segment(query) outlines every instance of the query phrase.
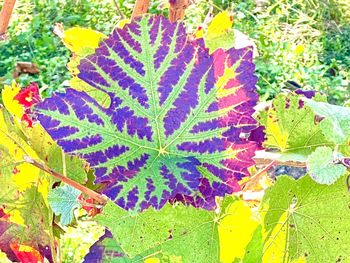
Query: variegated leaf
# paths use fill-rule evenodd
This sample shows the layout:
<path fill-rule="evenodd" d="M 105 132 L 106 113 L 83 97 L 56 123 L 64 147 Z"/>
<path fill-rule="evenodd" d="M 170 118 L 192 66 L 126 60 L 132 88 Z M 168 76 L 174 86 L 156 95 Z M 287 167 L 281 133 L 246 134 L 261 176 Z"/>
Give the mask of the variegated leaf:
<path fill-rule="evenodd" d="M 95 170 L 96 182 L 107 184 L 104 193 L 124 209 L 142 210 L 150 206 L 160 209 L 169 199 L 178 198 L 191 202 L 196 206 L 210 209 L 215 207 L 215 196 L 222 196 L 239 190 L 238 180 L 248 175 L 247 168 L 252 165 L 256 143 L 248 140 L 249 132 L 258 126 L 252 116 L 257 99 L 255 88 L 256 80 L 251 48 L 224 51 L 220 48 L 210 55 L 202 40 L 191 40 L 187 35 L 182 23 L 171 23 L 163 17 L 155 16 L 143 16 L 126 25 L 122 29 L 118 28 L 106 39 L 100 43 L 95 53 L 81 60 L 78 77 L 97 89 L 109 95 L 111 99 L 110 107 L 105 109 L 86 93 L 70 89 L 63 94 L 59 93 L 36 106 L 39 120 L 47 131 L 67 153 L 85 158 Z"/>

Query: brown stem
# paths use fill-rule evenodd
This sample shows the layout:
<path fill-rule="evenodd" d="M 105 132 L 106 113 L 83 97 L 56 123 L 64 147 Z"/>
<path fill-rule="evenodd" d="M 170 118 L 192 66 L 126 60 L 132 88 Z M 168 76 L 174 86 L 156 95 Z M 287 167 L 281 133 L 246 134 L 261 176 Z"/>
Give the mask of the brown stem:
<path fill-rule="evenodd" d="M 302 168 L 306 167 L 306 162 L 288 161 L 282 161 L 274 160 L 276 165 L 281 165 L 294 167 L 298 167 Z M 271 159 L 254 158 L 256 166 L 257 165 L 266 165 L 270 163 L 271 161 Z"/>
<path fill-rule="evenodd" d="M 274 160 L 272 161 L 271 161 L 263 168 L 257 172 L 254 176 L 250 177 L 250 179 L 242 184 L 242 189 L 247 190 L 251 189 L 256 185 L 257 185 L 262 175 L 266 172 L 272 167 L 278 163 L 276 162 L 278 161 Z"/>
<path fill-rule="evenodd" d="M 171 22 L 175 22 L 183 19 L 185 14 L 185 10 L 188 6 L 189 4 L 189 0 L 169 0 L 170 5 L 169 12 L 169 19 Z"/>
<path fill-rule="evenodd" d="M 67 184 L 79 190 L 83 193 L 89 196 L 98 202 L 99 204 L 104 205 L 107 203 L 107 197 L 104 196 L 80 184 L 56 172 L 50 168 L 38 162 L 27 156 L 24 157 L 25 161 L 42 170 L 48 173 L 54 177 Z"/>
<path fill-rule="evenodd" d="M 150 0 L 136 0 L 134 8 L 131 16 L 131 20 L 132 20 L 136 17 L 144 14 L 148 12 L 149 4 L 150 4 Z"/>
<path fill-rule="evenodd" d="M 5 34 L 8 27 L 9 22 L 11 17 L 12 11 L 13 11 L 16 0 L 5 0 L 0 13 L 0 36 Z"/>
<path fill-rule="evenodd" d="M 121 10 L 118 3 L 117 4 L 117 0 L 113 0 L 113 2 L 119 15 L 122 19 L 125 19 L 125 15 L 124 14 Z"/>

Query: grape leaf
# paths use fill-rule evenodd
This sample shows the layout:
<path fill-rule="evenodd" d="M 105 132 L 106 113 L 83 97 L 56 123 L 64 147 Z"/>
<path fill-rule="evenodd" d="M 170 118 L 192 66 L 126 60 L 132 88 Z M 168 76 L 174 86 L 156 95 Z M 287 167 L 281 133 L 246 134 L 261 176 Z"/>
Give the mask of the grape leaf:
<path fill-rule="evenodd" d="M 331 148 L 327 147 L 318 147 L 315 151 L 308 156 L 307 163 L 307 167 L 311 177 L 318 183 L 323 184 L 327 184 L 329 185 L 333 183 L 343 175 L 344 175 L 347 169 L 344 165 L 335 163 L 335 158 L 340 157 L 339 155 L 335 157 L 333 152 Z"/>
<path fill-rule="evenodd" d="M 267 232 L 267 238 L 264 248 L 265 253 L 271 245 L 277 242 L 285 249 L 286 256 L 290 261 L 304 257 L 307 262 L 348 262 L 350 259 L 350 248 L 348 245 L 350 241 L 350 236 L 347 229 L 350 216 L 349 206 L 350 202 L 350 196 L 347 190 L 346 183 L 346 177 L 342 177 L 334 184 L 329 186 L 317 184 L 309 176 L 305 176 L 298 180 L 285 176 L 277 177 L 276 184 L 267 190 L 262 203 L 262 207 L 267 210 L 264 220 L 264 227 Z M 287 239 L 285 245 L 281 244 L 278 240 L 281 235 Z M 272 232 L 276 227 L 280 227 L 280 231 Z"/>
<path fill-rule="evenodd" d="M 81 207 L 80 202 L 79 204 L 78 198 L 81 192 L 78 190 L 68 185 L 63 186 L 54 188 L 49 192 L 48 199 L 50 205 L 53 211 L 57 215 L 61 215 L 60 220 L 61 225 L 65 226 L 72 222 L 74 218 L 74 210 Z"/>
<path fill-rule="evenodd" d="M 279 94 L 273 101 L 271 106 L 266 110 L 260 113 L 259 118 L 260 123 L 265 127 L 266 136 L 267 138 L 264 145 L 267 148 L 277 149 L 286 156 L 288 155 L 290 159 L 298 161 L 302 160 L 306 161 L 307 156 L 319 146 L 326 145 L 333 145 L 323 135 L 319 124 L 312 109 L 304 105 L 303 96 L 291 93 L 289 94 Z M 316 95 L 314 99 L 319 100 L 325 100 L 320 95 Z"/>
<path fill-rule="evenodd" d="M 243 201 L 239 200 L 232 200 L 233 198 L 228 197 L 224 199 L 225 204 L 221 206 L 224 216 L 218 225 L 219 236 L 220 244 L 220 262 L 225 263 L 232 263 L 236 259 L 240 259 L 244 257 L 248 245 L 252 237 L 254 232 L 258 225 L 258 223 L 253 217 L 252 211 L 250 209 Z"/>
<path fill-rule="evenodd" d="M 97 242 L 96 242 L 90 247 L 89 252 L 84 258 L 84 263 L 88 263 L 92 262 L 97 263 L 109 262 L 114 263 L 129 263 L 142 260 L 143 259 L 137 256 L 135 260 L 133 259 L 129 259 L 125 254 L 121 248 L 113 237 L 110 231 L 106 230 L 104 235 L 101 236 Z"/>
<path fill-rule="evenodd" d="M 52 224 L 52 215 L 45 203 L 45 200 L 35 187 L 32 187 L 21 194 L 18 200 L 12 203 L 11 209 L 15 209 L 19 211 L 23 220 L 23 224 L 19 224 L 11 222 L 0 220 L 0 249 L 13 261 L 17 261 L 16 257 L 11 246 L 23 245 L 23 244 L 27 245 L 40 252 L 41 256 L 47 258 L 49 262 L 53 262 L 51 249 L 53 249 L 50 235 L 52 235 L 51 222 Z"/>
<path fill-rule="evenodd" d="M 40 181 L 39 178 L 42 173 L 40 170 L 28 163 L 24 162 L 23 156 L 26 155 L 34 159 L 38 159 L 38 155 L 25 139 L 27 138 L 19 130 L 15 121 L 9 113 L 5 109 L 0 106 L 0 150 L 1 154 L 4 158 L 0 159 L 0 173 L 2 176 L 2 180 L 5 181 L 9 191 L 4 196 L 9 201 L 13 197 L 15 200 L 18 196 L 17 190 L 23 191 L 34 185 L 38 185 L 38 191 L 47 197 L 48 185 L 48 179 L 42 176 Z M 12 180 L 15 184 L 15 188 L 12 183 L 8 183 Z"/>
<path fill-rule="evenodd" d="M 78 27 L 74 27 L 67 30 L 59 29 L 63 31 L 58 34 L 65 45 L 73 54 L 72 59 L 68 62 L 67 67 L 72 75 L 72 77 L 69 82 L 71 87 L 75 89 L 80 91 L 84 91 L 99 102 L 101 106 L 106 107 L 110 104 L 110 97 L 105 93 L 100 90 L 96 89 L 76 76 L 80 73 L 78 66 L 82 58 L 83 58 L 94 53 L 96 48 L 98 47 L 99 42 L 106 38 L 104 34 L 90 29 Z M 84 41 L 80 40 L 84 39 Z"/>
<path fill-rule="evenodd" d="M 145 252 L 151 250 L 155 253 L 159 253 L 169 256 L 176 256 L 181 258 L 183 262 L 218 262 L 219 258 L 219 246 L 217 225 L 219 221 L 220 215 L 204 210 L 200 210 L 179 204 L 174 207 L 168 204 L 158 211 L 151 208 L 140 214 L 132 215 L 111 202 L 108 202 L 102 213 L 95 218 L 99 224 L 107 227 L 111 231 L 117 242 L 128 257 L 132 258 Z"/>
<path fill-rule="evenodd" d="M 346 107 L 336 106 L 338 105 L 333 105 L 323 102 L 317 102 L 309 99 L 305 99 L 307 105 L 312 108 L 315 114 L 325 118 L 319 123 L 323 133 L 328 140 L 333 142 L 336 144 L 342 144 L 350 139 L 350 109 Z"/>
<path fill-rule="evenodd" d="M 108 262 L 115 263 L 131 263 L 135 262 L 154 263 L 179 263 L 183 262 L 180 257 L 165 255 L 161 253 L 160 248 L 152 249 L 132 258 L 128 257 L 114 238 L 110 231 L 106 230 L 104 235 L 101 236 L 97 242 L 96 242 L 90 247 L 89 252 L 84 258 L 84 263 L 91 263 L 89 262 L 100 263 Z"/>
<path fill-rule="evenodd" d="M 245 254 L 242 260 L 242 263 L 252 263 L 250 262 L 258 263 L 262 262 L 263 248 L 263 247 L 262 226 L 260 224 L 255 230 L 251 239 L 246 248 Z"/>
<path fill-rule="evenodd" d="M 215 50 L 219 48 L 228 49 L 234 47 L 235 41 L 235 36 L 234 31 L 232 27 L 233 25 L 233 16 L 227 11 L 223 11 L 216 15 L 211 22 L 208 27 L 208 29 L 204 37 L 206 45 L 209 49 L 212 54 Z"/>
<path fill-rule="evenodd" d="M 86 93 L 68 89 L 65 94 L 59 93 L 36 106 L 39 120 L 47 131 L 67 153 L 80 156 L 88 161 L 96 173 L 96 183 L 105 183 L 104 193 L 120 206 L 126 209 L 142 210 L 150 206 L 160 209 L 170 199 L 180 194 L 193 199 L 194 206 L 211 209 L 215 207 L 215 196 L 222 196 L 226 193 L 231 193 L 239 189 L 238 180 L 249 174 L 247 168 L 252 165 L 256 143 L 243 138 L 242 134 L 247 134 L 258 126 L 252 116 L 257 98 L 255 90 L 256 78 L 253 74 L 252 52 L 249 48 L 237 50 L 231 49 L 226 52 L 219 48 L 210 56 L 202 40 L 188 40 L 183 23 L 171 23 L 163 17 L 155 16 L 143 16 L 126 25 L 122 29 L 118 28 L 105 40 L 101 42 L 95 53 L 80 61 L 78 77 L 92 86 L 108 94 L 111 99 L 110 107 L 105 109 Z"/>
<path fill-rule="evenodd" d="M 57 172 L 64 175 L 64 171 L 63 158 L 65 163 L 66 173 L 67 177 L 81 184 L 84 184 L 87 180 L 87 176 L 84 167 L 84 161 L 76 157 L 66 155 L 66 154 L 62 153 L 62 150 L 58 147 L 52 147 L 52 148 L 47 157 L 47 162 L 48 166 L 55 170 Z"/>

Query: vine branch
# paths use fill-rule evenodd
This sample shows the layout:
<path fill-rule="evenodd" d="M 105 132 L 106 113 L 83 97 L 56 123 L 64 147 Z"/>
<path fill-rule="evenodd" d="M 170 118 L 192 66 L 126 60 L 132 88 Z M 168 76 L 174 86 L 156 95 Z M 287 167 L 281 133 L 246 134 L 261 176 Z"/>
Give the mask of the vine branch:
<path fill-rule="evenodd" d="M 144 14 L 148 12 L 149 4 L 150 4 L 150 0 L 136 0 L 133 11 L 131 16 L 131 20 L 132 20 L 136 17 Z"/>
<path fill-rule="evenodd" d="M 47 173 L 51 175 L 57 179 L 79 190 L 83 193 L 89 196 L 98 202 L 99 204 L 104 205 L 107 203 L 107 197 L 96 192 L 64 176 L 48 167 L 47 166 L 36 161 L 28 156 L 25 156 L 24 158 L 26 162 L 27 162 Z"/>
<path fill-rule="evenodd" d="M 116 10 L 121 18 L 124 19 L 125 19 L 125 15 L 124 14 L 121 10 L 118 3 L 117 4 L 117 0 L 113 0 L 113 2 L 116 8 Z"/>
<path fill-rule="evenodd" d="M 185 9 L 189 6 L 190 2 L 190 0 L 169 0 L 170 7 L 169 10 L 169 19 L 171 22 L 175 22 L 184 18 L 185 13 Z"/>
<path fill-rule="evenodd" d="M 16 0 L 5 0 L 0 13 L 0 39 L 5 34 L 8 27 L 9 22 L 11 17 L 12 11 L 13 11 Z"/>

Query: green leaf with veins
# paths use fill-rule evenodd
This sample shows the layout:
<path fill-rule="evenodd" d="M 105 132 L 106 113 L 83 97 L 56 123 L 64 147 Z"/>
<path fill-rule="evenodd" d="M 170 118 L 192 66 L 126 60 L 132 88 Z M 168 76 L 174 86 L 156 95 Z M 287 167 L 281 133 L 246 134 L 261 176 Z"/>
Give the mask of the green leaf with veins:
<path fill-rule="evenodd" d="M 81 192 L 78 190 L 68 185 L 63 186 L 59 187 L 53 189 L 49 192 L 48 199 L 50 205 L 53 211 L 56 215 L 61 215 L 60 222 L 63 226 L 67 225 L 73 221 L 74 217 L 74 210 L 81 207 L 78 198 Z"/>
<path fill-rule="evenodd" d="M 267 109 L 259 114 L 258 119 L 261 124 L 265 126 L 265 130 L 267 139 L 263 145 L 268 148 L 278 149 L 283 154 L 288 154 L 289 158 L 293 159 L 295 155 L 299 161 L 303 155 L 305 159 L 316 147 L 326 145 L 333 145 L 323 136 L 319 123 L 315 119 L 315 115 L 309 107 L 305 106 L 302 100 L 303 97 L 292 93 L 289 94 L 279 94 L 273 101 L 271 106 Z M 320 101 L 325 99 L 319 95 L 317 95 L 313 98 Z"/>
<path fill-rule="evenodd" d="M 254 233 L 251 239 L 246 248 L 246 252 L 243 259 L 242 258 L 242 263 L 249 263 L 251 262 L 258 263 L 262 261 L 263 247 L 262 227 L 263 226 L 259 225 L 254 232 Z"/>
<path fill-rule="evenodd" d="M 285 250 L 287 251 L 286 257 L 290 261 L 304 256 L 307 263 L 332 262 L 350 262 L 350 236 L 348 227 L 350 218 L 350 196 L 347 190 L 346 183 L 346 177 L 343 177 L 334 184 L 329 186 L 317 184 L 309 176 L 305 176 L 298 181 L 286 176 L 280 176 L 274 185 L 267 190 L 262 202 L 262 207 L 267 208 L 266 215 L 264 219 L 264 226 L 267 232 L 264 251 L 277 240 L 279 235 L 285 234 L 287 238 Z M 282 228 L 275 235 L 270 235 L 277 226 Z M 286 219 L 281 218 L 282 214 L 287 214 Z"/>
<path fill-rule="evenodd" d="M 6 253 L 11 260 L 17 262 L 18 258 L 13 258 L 13 253 L 9 244 L 24 244 L 32 247 L 39 251 L 43 257 L 45 257 L 52 263 L 52 255 L 50 251 L 53 247 L 52 218 L 52 213 L 48 208 L 42 195 L 37 191 L 36 187 L 31 187 L 21 194 L 18 199 L 12 203 L 12 207 L 7 206 L 8 209 L 17 210 L 23 219 L 22 225 L 2 220 L 0 220 L 0 250 Z"/>
<path fill-rule="evenodd" d="M 336 144 L 342 144 L 346 142 L 346 141 L 350 139 L 350 108 L 333 105 L 323 102 L 317 102 L 309 99 L 305 99 L 307 105 L 312 108 L 315 114 L 325 118 L 319 123 L 323 133 L 328 140 L 333 142 Z"/>
<path fill-rule="evenodd" d="M 167 204 L 161 210 L 157 211 L 151 208 L 140 214 L 132 215 L 111 202 L 108 202 L 104 209 L 102 214 L 96 217 L 98 223 L 108 228 L 116 239 L 127 256 L 132 258 L 148 250 L 151 250 L 156 253 L 160 253 L 164 256 L 181 257 L 183 262 L 200 262 L 217 263 L 219 260 L 219 244 L 217 227 L 219 215 L 212 211 L 200 210 L 192 207 L 188 207 L 179 204 L 174 206 Z"/>
<path fill-rule="evenodd" d="M 87 180 L 87 175 L 84 168 L 84 161 L 79 158 L 74 156 L 70 156 L 64 153 L 63 152 L 57 145 L 55 148 L 54 146 L 50 152 L 49 152 L 47 160 L 48 160 L 48 166 L 54 170 L 59 173 L 64 174 L 63 155 L 65 159 L 65 163 L 66 173 L 67 177 L 81 184 L 84 184 Z"/>
<path fill-rule="evenodd" d="M 342 155 L 338 154 L 340 156 L 334 156 L 333 150 L 328 147 L 319 147 L 311 154 L 310 154 L 307 160 L 307 167 L 309 172 L 311 176 L 317 183 L 324 184 L 328 184 L 328 185 L 332 184 L 343 175 L 344 175 L 347 169 L 344 165 L 335 163 L 335 159 L 336 159 Z"/>

